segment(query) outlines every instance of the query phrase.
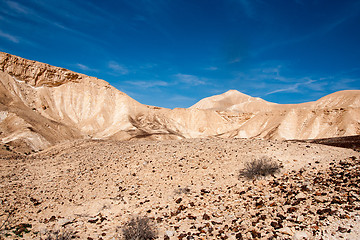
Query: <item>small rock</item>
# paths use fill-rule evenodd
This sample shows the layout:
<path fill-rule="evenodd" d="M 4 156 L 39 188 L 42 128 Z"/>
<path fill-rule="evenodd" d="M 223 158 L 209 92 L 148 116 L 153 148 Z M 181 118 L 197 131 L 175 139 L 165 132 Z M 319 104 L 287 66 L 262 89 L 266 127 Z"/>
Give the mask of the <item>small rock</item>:
<path fill-rule="evenodd" d="M 256 231 L 257 230 L 252 230 L 251 232 L 252 238 L 257 239 L 257 238 L 261 238 L 261 233 Z"/>
<path fill-rule="evenodd" d="M 272 221 L 270 225 L 275 229 L 279 229 L 283 227 L 280 222 L 279 224 L 277 221 L 273 221 L 273 223 Z"/>
<path fill-rule="evenodd" d="M 210 220 L 210 216 L 205 213 L 204 212 L 203 219 L 204 220 Z"/>
<path fill-rule="evenodd" d="M 238 239 L 243 240 L 243 237 L 241 233 L 237 233 L 235 236 L 237 240 Z"/>
<path fill-rule="evenodd" d="M 30 197 L 30 201 L 35 205 L 33 206 L 37 206 L 41 204 L 42 203 L 38 200 L 32 197 Z"/>
<path fill-rule="evenodd" d="M 296 195 L 296 199 L 301 199 L 305 198 L 305 200 L 307 196 L 302 192 L 300 192 L 300 193 Z"/>
<path fill-rule="evenodd" d="M 344 233 L 348 232 L 348 229 L 344 228 L 339 226 L 337 231 L 342 232 L 340 233 Z"/>
<path fill-rule="evenodd" d="M 296 231 L 298 232 L 294 232 L 296 233 L 294 234 L 292 239 L 295 240 L 304 240 L 309 239 L 309 234 L 307 232 L 303 231 Z"/>
<path fill-rule="evenodd" d="M 96 223 L 99 219 L 96 215 L 95 217 L 89 218 L 88 221 L 90 223 Z"/>
<path fill-rule="evenodd" d="M 59 219 L 58 221 L 58 225 L 61 226 L 65 226 L 74 222 L 72 221 L 75 219 L 71 218 L 62 218 L 64 219 Z"/>
<path fill-rule="evenodd" d="M 165 231 L 165 235 L 169 237 L 175 236 L 174 235 L 175 232 L 173 231 Z"/>
<path fill-rule="evenodd" d="M 294 234 L 292 230 L 288 227 L 285 227 L 278 230 L 278 231 L 283 234 L 290 235 L 290 236 Z"/>

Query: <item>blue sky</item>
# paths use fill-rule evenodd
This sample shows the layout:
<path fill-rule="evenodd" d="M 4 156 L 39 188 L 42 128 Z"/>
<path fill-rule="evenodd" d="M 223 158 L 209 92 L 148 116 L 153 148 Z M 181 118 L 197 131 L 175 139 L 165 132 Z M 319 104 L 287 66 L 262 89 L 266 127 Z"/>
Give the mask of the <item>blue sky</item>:
<path fill-rule="evenodd" d="M 360 89 L 360 0 L 308 0 L 129 0 L 0 0 L 0 50 L 26 58 L 62 67 L 106 80 L 115 87 L 142 103 L 164 107 L 189 107 L 201 99 L 233 89 L 255 97 L 260 97 L 268 101 L 279 103 L 297 103 L 316 100 L 335 91 L 350 89 Z"/>

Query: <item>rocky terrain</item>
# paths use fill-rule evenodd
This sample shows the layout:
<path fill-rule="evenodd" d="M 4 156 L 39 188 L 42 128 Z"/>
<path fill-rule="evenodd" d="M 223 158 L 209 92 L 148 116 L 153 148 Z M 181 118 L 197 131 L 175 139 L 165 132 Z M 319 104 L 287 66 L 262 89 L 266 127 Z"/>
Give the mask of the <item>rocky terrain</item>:
<path fill-rule="evenodd" d="M 343 137 L 331 138 L 317 139 L 307 140 L 302 141 L 304 142 L 315 143 L 327 145 L 353 149 L 359 151 L 360 151 L 360 136 L 358 135 L 354 136 Z"/>
<path fill-rule="evenodd" d="M 253 138 L 287 140 L 292 139 L 312 139 L 360 135 L 360 90 L 344 91 L 333 93 L 314 102 L 299 104 L 280 104 L 270 103 L 258 98 L 251 97 L 234 90 L 204 99 L 188 109 L 168 109 L 141 104 L 113 87 L 105 81 L 61 68 L 0 52 L 0 138 L 2 143 L 10 146 L 14 152 L 29 154 L 63 142 L 80 139 L 133 140 L 143 139 L 156 140 L 199 138 Z"/>
<path fill-rule="evenodd" d="M 360 154 L 354 150 L 316 144 L 265 140 L 231 139 L 194 139 L 190 140 L 147 141 L 131 142 L 82 140 L 61 144 L 42 152 L 30 156 L 4 157 L 0 160 L 0 186 L 2 207 L 0 211 L 1 235 L 7 239 L 37 239 L 44 238 L 49 231 L 71 229 L 78 239 L 121 239 L 122 235 L 121 227 L 134 216 L 147 216 L 154 222 L 159 239 L 357 239 L 360 235 L 360 193 L 358 183 L 360 179 Z M 246 162 L 265 156 L 279 163 L 282 167 L 277 175 L 251 180 L 239 177 L 239 172 Z"/>

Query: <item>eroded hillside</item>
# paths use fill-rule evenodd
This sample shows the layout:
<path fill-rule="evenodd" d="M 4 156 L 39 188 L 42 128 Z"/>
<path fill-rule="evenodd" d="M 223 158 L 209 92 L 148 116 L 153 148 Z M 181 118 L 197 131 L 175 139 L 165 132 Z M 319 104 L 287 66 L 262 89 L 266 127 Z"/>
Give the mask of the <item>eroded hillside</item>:
<path fill-rule="evenodd" d="M 261 99 L 248 96 L 235 91 L 230 91 L 221 95 L 201 100 L 199 103 L 188 109 L 177 108 L 173 110 L 143 105 L 121 92 L 102 80 L 43 63 L 29 60 L 5 53 L 0 53 L 0 138 L 3 144 L 7 144 L 13 148 L 14 152 L 27 152 L 40 150 L 68 140 L 81 139 L 107 139 L 120 140 L 143 139 L 172 139 L 217 137 L 224 138 L 302 139 L 321 138 L 356 135 L 360 133 L 360 91 L 345 91 L 334 93 L 315 102 L 295 105 L 283 105 L 267 102 Z"/>

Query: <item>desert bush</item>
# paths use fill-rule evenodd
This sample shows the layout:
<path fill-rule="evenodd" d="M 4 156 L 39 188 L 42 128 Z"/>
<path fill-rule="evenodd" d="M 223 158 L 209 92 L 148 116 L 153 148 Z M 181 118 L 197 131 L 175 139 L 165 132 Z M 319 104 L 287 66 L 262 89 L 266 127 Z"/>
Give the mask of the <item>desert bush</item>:
<path fill-rule="evenodd" d="M 179 188 L 175 190 L 175 194 L 189 194 L 191 191 L 192 190 L 188 187 L 184 187 L 186 188 Z"/>
<path fill-rule="evenodd" d="M 281 165 L 277 162 L 268 157 L 264 157 L 257 159 L 253 159 L 245 163 L 245 164 L 244 168 L 240 170 L 239 174 L 239 178 L 240 178 L 244 177 L 248 179 L 252 179 L 256 178 L 263 177 L 274 174 L 280 171 Z"/>
<path fill-rule="evenodd" d="M 149 218 L 145 217 L 134 217 L 123 226 L 122 231 L 123 236 L 125 240 L 148 240 L 155 239 L 157 235 L 157 231 L 156 231 L 153 223 Z"/>
<path fill-rule="evenodd" d="M 42 240 L 68 240 L 72 239 L 76 237 L 74 232 L 70 230 L 66 230 L 62 231 L 59 231 L 49 232 L 45 238 Z"/>

